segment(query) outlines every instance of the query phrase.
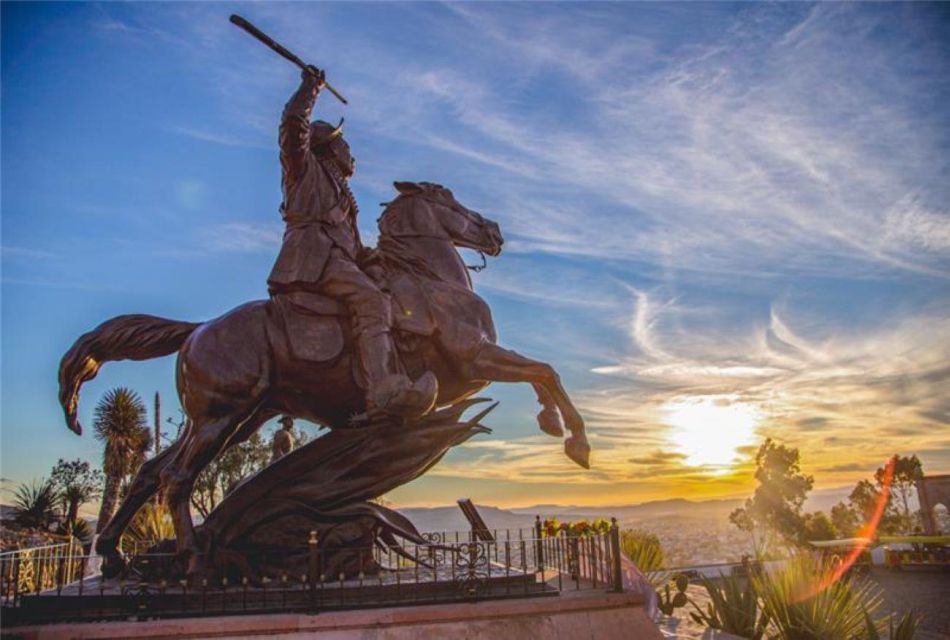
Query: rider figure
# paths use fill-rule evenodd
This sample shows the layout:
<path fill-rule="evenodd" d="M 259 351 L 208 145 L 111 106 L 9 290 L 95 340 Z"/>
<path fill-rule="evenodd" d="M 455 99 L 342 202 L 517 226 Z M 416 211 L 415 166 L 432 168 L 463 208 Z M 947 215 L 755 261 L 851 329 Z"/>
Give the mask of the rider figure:
<path fill-rule="evenodd" d="M 325 83 L 324 73 L 312 66 L 303 71 L 301 84 L 284 108 L 279 135 L 283 199 L 280 211 L 286 225 L 282 246 L 267 283 L 271 295 L 304 291 L 320 294 L 342 302 L 350 315 L 362 370 L 367 382 L 367 414 L 386 414 L 407 417 L 423 416 L 434 404 L 437 394 L 437 379 L 428 371 L 414 382 L 397 370 L 397 358 L 390 332 L 392 320 L 390 299 L 357 264 L 370 252 L 362 245 L 357 227 L 357 205 L 346 181 L 355 171 L 355 161 L 342 134 L 342 122 L 336 127 L 324 121 L 310 122 L 310 115 L 318 94 Z"/>

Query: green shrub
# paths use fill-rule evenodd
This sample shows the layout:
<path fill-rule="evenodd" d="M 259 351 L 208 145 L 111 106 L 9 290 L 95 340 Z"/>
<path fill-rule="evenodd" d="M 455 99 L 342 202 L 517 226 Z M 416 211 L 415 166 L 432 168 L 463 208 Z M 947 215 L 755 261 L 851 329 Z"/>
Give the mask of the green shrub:
<path fill-rule="evenodd" d="M 654 587 L 658 588 L 670 579 L 670 573 L 661 571 L 664 560 L 663 550 L 658 538 L 655 534 L 638 529 L 620 531 L 620 543 L 622 552 L 632 561 Z"/>
<path fill-rule="evenodd" d="M 664 557 L 663 550 L 658 538 L 655 534 L 639 529 L 621 531 L 620 542 L 622 551 L 634 562 L 639 570 L 645 573 L 659 570 L 663 567 Z"/>

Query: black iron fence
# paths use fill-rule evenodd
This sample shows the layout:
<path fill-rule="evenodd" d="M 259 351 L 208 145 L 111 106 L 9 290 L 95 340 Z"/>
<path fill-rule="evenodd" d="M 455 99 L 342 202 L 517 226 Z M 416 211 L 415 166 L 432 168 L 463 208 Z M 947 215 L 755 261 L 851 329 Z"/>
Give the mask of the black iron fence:
<path fill-rule="evenodd" d="M 426 543 L 417 545 L 331 548 L 320 545 L 315 535 L 297 552 L 236 554 L 231 558 L 218 558 L 206 577 L 187 576 L 181 559 L 173 554 L 140 554 L 130 558 L 122 575 L 107 580 L 97 570 L 96 558 L 73 553 L 47 553 L 41 557 L 23 551 L 0 556 L 0 600 L 3 606 L 4 625 L 82 619 L 96 620 L 278 612 L 316 612 L 330 610 L 555 595 L 565 590 L 625 590 L 625 581 L 616 523 L 608 531 L 579 535 L 544 536 L 540 528 L 491 530 L 491 540 L 477 539 L 468 532 L 439 532 L 425 534 Z M 29 581 L 22 578 L 28 573 L 35 577 Z"/>

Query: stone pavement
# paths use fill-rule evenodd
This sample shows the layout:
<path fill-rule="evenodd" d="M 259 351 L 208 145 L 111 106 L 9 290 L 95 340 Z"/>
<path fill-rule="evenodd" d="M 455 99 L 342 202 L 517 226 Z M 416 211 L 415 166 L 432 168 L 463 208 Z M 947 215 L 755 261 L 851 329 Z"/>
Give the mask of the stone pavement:
<path fill-rule="evenodd" d="M 914 610 L 923 615 L 917 640 L 927 640 L 950 639 L 950 571 L 933 568 L 905 568 L 901 570 L 894 570 L 876 566 L 872 571 L 871 577 L 882 589 L 883 603 L 878 612 L 885 613 L 893 612 L 902 615 L 904 611 Z"/>

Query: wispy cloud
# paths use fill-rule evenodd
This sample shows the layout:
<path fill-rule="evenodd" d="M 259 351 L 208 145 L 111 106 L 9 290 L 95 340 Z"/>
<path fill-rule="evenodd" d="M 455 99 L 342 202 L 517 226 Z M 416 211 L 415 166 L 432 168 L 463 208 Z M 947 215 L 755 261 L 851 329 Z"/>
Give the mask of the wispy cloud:
<path fill-rule="evenodd" d="M 59 260 L 61 256 L 56 253 L 48 251 L 19 246 L 3 245 L 0 249 L 0 254 L 4 258 L 27 260 Z"/>
<path fill-rule="evenodd" d="M 232 222 L 207 227 L 201 230 L 200 235 L 201 245 L 211 251 L 232 252 L 246 252 L 253 253 L 262 252 L 271 253 L 275 255 L 280 246 L 283 233 L 282 225 L 278 222 L 267 224 L 256 224 L 241 222 Z"/>
<path fill-rule="evenodd" d="M 354 184 L 360 198 L 390 199 L 393 178 L 431 179 L 452 186 L 465 202 L 500 221 L 506 236 L 506 256 L 475 279 L 480 291 L 505 304 L 538 305 L 537 317 L 499 318 L 513 340 L 594 370 L 572 380 L 595 447 L 595 473 L 578 475 L 560 453 L 557 441 L 537 436 L 474 441 L 431 472 L 436 475 L 538 484 L 569 478 L 587 486 L 638 486 L 638 490 L 741 491 L 749 481 L 750 444 L 740 448 L 733 472 L 688 463 L 670 441 L 669 403 L 696 398 L 724 398 L 756 408 L 758 436 L 774 435 L 801 447 L 807 464 L 831 481 L 852 477 L 898 447 L 940 452 L 949 418 L 950 309 L 943 304 L 950 267 L 950 203 L 946 50 L 927 25 L 928 6 L 806 5 L 634 5 L 402 4 L 379 6 L 318 4 L 294 8 L 254 3 L 247 14 L 295 51 L 327 68 L 350 99 L 347 133 L 361 162 Z M 282 104 L 296 84 L 296 70 L 233 28 L 209 4 L 173 5 L 174 29 L 134 33 L 168 43 L 218 104 L 219 123 L 176 118 L 163 126 L 177 135 L 229 147 L 270 148 Z M 270 216 L 191 228 L 195 246 L 204 251 L 277 253 L 282 227 Z M 398 39 L 364 27 L 360 11 L 385 11 L 402 25 Z M 325 95 L 318 104 L 319 116 L 331 120 L 345 110 Z M 128 37 L 138 22 L 104 27 L 107 37 Z M 864 297 L 850 291 L 870 282 L 876 290 Z"/>
<path fill-rule="evenodd" d="M 273 152 L 275 144 L 272 141 L 268 142 L 261 140 L 253 140 L 244 138 L 240 138 L 230 134 L 183 126 L 173 126 L 169 128 L 172 132 L 189 137 L 196 140 L 233 147 L 267 150 Z"/>

